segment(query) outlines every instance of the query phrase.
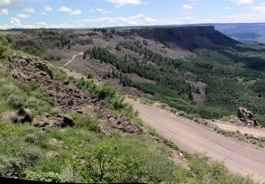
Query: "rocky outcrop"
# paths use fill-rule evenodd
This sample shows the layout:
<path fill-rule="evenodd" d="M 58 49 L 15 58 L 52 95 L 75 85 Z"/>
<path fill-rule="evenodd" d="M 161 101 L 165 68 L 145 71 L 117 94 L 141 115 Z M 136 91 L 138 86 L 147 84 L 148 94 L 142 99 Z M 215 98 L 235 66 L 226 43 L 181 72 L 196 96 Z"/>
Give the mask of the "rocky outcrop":
<path fill-rule="evenodd" d="M 66 115 L 51 115 L 47 114 L 34 118 L 33 112 L 29 109 L 23 108 L 23 107 L 18 110 L 17 110 L 10 115 L 10 120 L 14 123 L 31 123 L 33 126 L 41 128 L 48 126 L 59 128 L 63 128 L 67 126 L 71 126 L 70 127 L 74 126 L 74 122 L 72 118 Z"/>
<path fill-rule="evenodd" d="M 46 62 L 39 61 L 38 59 L 29 57 L 16 55 L 9 56 L 9 68 L 13 77 L 26 82 L 30 81 L 34 81 L 39 83 L 42 88 L 46 90 L 49 95 L 54 98 L 55 105 L 65 111 L 73 111 L 79 113 L 87 114 L 106 121 L 110 123 L 111 126 L 120 130 L 124 132 L 131 133 L 141 133 L 142 129 L 135 123 L 105 112 L 103 103 L 98 99 L 94 97 L 87 92 L 81 90 L 72 84 L 68 81 L 61 81 L 56 79 L 53 75 L 51 70 Z M 14 114 L 13 122 L 19 122 L 23 123 L 28 121 L 33 125 L 37 127 L 54 126 L 52 127 L 63 128 L 67 126 L 74 126 L 74 122 L 72 118 L 64 115 L 56 115 L 52 116 L 48 114 L 43 113 L 41 116 L 37 117 L 33 120 L 33 116 L 31 116 L 29 112 L 28 114 L 26 109 L 22 109 Z M 103 127 L 101 127 L 102 132 L 107 135 L 111 136 L 111 131 L 110 131 Z"/>
<path fill-rule="evenodd" d="M 9 57 L 10 64 L 9 65 L 11 72 L 11 74 L 13 77 L 23 81 L 35 81 L 39 83 L 48 93 L 54 100 L 57 106 L 64 110 L 72 110 L 77 111 L 81 108 L 87 104 L 93 104 L 93 108 L 100 109 L 99 101 L 94 98 L 88 93 L 84 92 L 68 82 L 68 81 L 63 82 L 58 80 L 54 79 L 51 69 L 48 67 L 47 63 L 37 60 L 39 59 L 33 58 L 13 55 Z"/>
<path fill-rule="evenodd" d="M 195 82 L 191 81 L 187 81 L 189 80 L 185 81 L 190 84 L 191 88 L 192 88 L 196 91 L 192 92 L 191 91 L 190 100 L 192 100 L 194 102 L 198 103 L 203 104 L 205 103 L 207 99 L 206 90 L 208 85 L 207 84 L 200 81 Z"/>
<path fill-rule="evenodd" d="M 253 113 L 247 109 L 242 107 L 239 107 L 237 111 L 237 117 L 248 126 L 260 126 L 260 125 L 253 117 Z"/>
<path fill-rule="evenodd" d="M 17 123 L 23 123 L 27 122 L 31 123 L 33 120 L 33 112 L 31 110 L 24 108 L 20 108 L 20 109 L 11 114 L 10 118 L 12 122 Z"/>
<path fill-rule="evenodd" d="M 61 34 L 59 32 L 55 31 L 43 31 L 39 33 L 39 36 L 58 36 Z"/>
<path fill-rule="evenodd" d="M 111 114 L 107 115 L 107 118 L 110 123 L 111 123 L 112 127 L 116 128 L 124 132 L 129 133 L 134 133 L 138 134 L 142 133 L 143 130 L 135 123 L 125 119 L 121 117 L 117 117 Z"/>
<path fill-rule="evenodd" d="M 49 126 L 59 128 L 63 128 L 69 126 L 71 127 L 74 126 L 74 122 L 72 118 L 66 115 L 58 115 L 52 116 L 48 114 L 44 115 L 43 115 L 36 118 L 32 123 L 33 126 L 41 128 L 44 127 Z"/>

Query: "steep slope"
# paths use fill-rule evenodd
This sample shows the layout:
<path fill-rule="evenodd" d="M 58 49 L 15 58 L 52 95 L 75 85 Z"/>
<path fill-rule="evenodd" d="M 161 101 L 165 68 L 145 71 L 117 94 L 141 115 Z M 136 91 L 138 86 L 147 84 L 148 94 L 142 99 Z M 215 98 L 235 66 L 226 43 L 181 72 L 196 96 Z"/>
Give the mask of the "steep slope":
<path fill-rule="evenodd" d="M 15 51 L 9 48 L 9 42 L 0 36 L 0 103 L 0 176 L 5 177 L 50 182 L 89 183 L 125 183 L 129 182 L 144 183 L 152 182 L 157 183 L 165 182 L 174 183 L 217 183 L 221 181 L 228 183 L 242 182 L 253 183 L 251 179 L 231 175 L 220 163 L 208 164 L 208 159 L 203 157 L 191 156 L 186 155 L 189 160 L 185 159 L 177 147 L 165 139 L 152 136 L 148 130 L 142 131 L 142 127 L 132 122 L 139 121 L 131 106 L 123 103 L 123 96 L 108 84 L 97 84 L 91 79 L 70 77 L 57 67 L 42 60 L 19 51 Z M 179 163 L 186 163 L 186 168 L 182 167 Z M 84 112 L 82 107 L 87 107 Z M 170 148 L 163 143 L 172 146 Z"/>
<path fill-rule="evenodd" d="M 158 28 L 142 29 L 138 30 L 138 34 L 143 37 L 149 39 L 153 39 L 157 40 L 171 48 L 174 48 L 179 47 L 183 49 L 192 50 L 199 48 L 214 49 L 216 49 L 229 46 L 234 46 L 239 43 L 231 38 L 226 36 L 215 30 L 216 29 L 212 26 L 207 26 L 203 27 L 197 26 L 192 26 L 188 27 L 165 28 Z"/>
<path fill-rule="evenodd" d="M 265 121 L 263 109 L 265 108 L 262 77 L 264 76 L 265 60 L 264 49 L 263 45 L 251 45 L 241 44 L 217 31 L 211 26 L 188 26 L 186 27 L 166 27 L 135 29 L 109 29 L 53 31 L 43 30 L 26 31 L 22 34 L 6 36 L 7 40 L 16 48 L 32 54 L 38 55 L 49 61 L 64 65 L 81 73 L 86 76 L 95 76 L 108 81 L 116 87 L 134 95 L 150 98 L 164 102 L 177 109 L 207 118 L 219 118 L 234 113 L 239 106 L 246 107 L 258 115 L 258 121 Z M 74 62 L 67 63 L 75 55 Z M 84 53 L 83 56 L 75 54 Z"/>

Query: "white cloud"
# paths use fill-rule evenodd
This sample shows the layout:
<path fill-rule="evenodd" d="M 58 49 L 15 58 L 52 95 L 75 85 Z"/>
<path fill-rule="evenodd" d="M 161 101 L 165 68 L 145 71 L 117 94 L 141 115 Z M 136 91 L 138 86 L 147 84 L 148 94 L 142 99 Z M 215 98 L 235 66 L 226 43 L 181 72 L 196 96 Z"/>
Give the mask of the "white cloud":
<path fill-rule="evenodd" d="M 78 9 L 73 10 L 70 8 L 63 6 L 61 7 L 56 11 L 63 12 L 68 12 L 73 15 L 79 15 L 83 13 Z"/>
<path fill-rule="evenodd" d="M 23 10 L 26 11 L 28 13 L 35 13 L 35 12 L 34 8 L 27 8 Z"/>
<path fill-rule="evenodd" d="M 220 19 L 215 21 L 215 22 L 226 23 L 243 23 L 260 22 L 265 22 L 265 13 L 264 11 L 262 15 L 262 13 L 253 11 L 254 12 L 243 13 L 237 14 L 225 15 L 218 18 Z"/>
<path fill-rule="evenodd" d="M 17 14 L 16 16 L 20 18 L 29 18 L 31 16 L 27 14 Z"/>
<path fill-rule="evenodd" d="M 42 12 L 40 14 L 44 16 L 48 16 L 48 13 L 44 11 L 40 11 Z"/>
<path fill-rule="evenodd" d="M 193 6 L 187 4 L 183 4 L 182 7 L 184 9 L 193 9 Z"/>
<path fill-rule="evenodd" d="M 224 7 L 225 10 L 227 10 L 231 9 L 231 7 Z"/>
<path fill-rule="evenodd" d="M 49 15 L 48 12 L 52 12 L 53 10 L 54 9 L 48 6 L 47 6 L 43 8 L 45 9 L 43 10 L 42 10 L 40 14 L 44 16 L 48 16 Z"/>
<path fill-rule="evenodd" d="M 73 10 L 67 7 L 63 6 L 59 8 L 58 11 L 69 12 L 71 12 Z"/>
<path fill-rule="evenodd" d="M 250 4 L 254 3 L 254 0 L 231 0 L 238 4 Z"/>
<path fill-rule="evenodd" d="M 74 10 L 73 9 L 70 13 L 73 15 L 79 15 L 83 13 L 78 9 Z"/>
<path fill-rule="evenodd" d="M 121 7 L 127 5 L 138 5 L 142 4 L 141 0 L 106 0 L 111 3 L 112 3 L 117 7 Z"/>
<path fill-rule="evenodd" d="M 148 25 L 158 25 L 173 24 L 177 24 L 181 23 L 176 19 L 172 20 L 157 20 L 147 16 L 143 14 L 139 14 L 134 16 L 128 17 L 103 17 L 95 19 L 88 19 L 80 20 L 77 22 L 83 23 L 88 22 L 95 22 L 101 25 L 107 25 L 111 24 L 113 26 L 129 26 Z"/>
<path fill-rule="evenodd" d="M 0 8 L 8 7 L 13 5 L 16 4 L 21 3 L 19 2 L 31 1 L 29 2 L 38 1 L 44 1 L 42 0 L 0 0 Z"/>
<path fill-rule="evenodd" d="M 36 28 L 77 28 L 77 26 L 69 24 L 64 23 L 53 25 L 55 24 L 50 24 L 43 22 L 37 22 L 39 23 L 35 23 L 37 24 L 33 26 Z"/>
<path fill-rule="evenodd" d="M 18 18 L 14 18 L 12 17 L 10 21 L 11 25 L 15 27 L 20 27 L 21 25 L 20 20 Z"/>
<path fill-rule="evenodd" d="M 2 9 L 0 13 L 0 16 L 4 16 L 8 15 L 9 12 L 8 9 Z"/>
<path fill-rule="evenodd" d="M 43 22 L 38 22 L 34 24 L 27 25 L 23 25 L 21 24 L 19 19 L 15 18 L 11 18 L 10 23 L 12 24 L 0 24 L 0 29 L 4 29 L 21 28 L 31 29 L 44 28 L 77 28 L 81 26 L 79 25 L 80 26 L 65 23 L 55 24 L 50 24 Z"/>
<path fill-rule="evenodd" d="M 47 5 L 44 9 L 45 12 L 50 12 L 54 10 L 50 7 L 48 6 Z"/>
<path fill-rule="evenodd" d="M 0 7 L 7 7 L 17 2 L 17 0 L 1 0 L 0 3 Z"/>
<path fill-rule="evenodd" d="M 91 9 L 90 12 L 93 12 L 91 13 L 95 12 L 106 15 L 113 13 L 112 12 L 105 9 L 98 8 L 96 9 Z"/>
<path fill-rule="evenodd" d="M 265 5 L 262 5 L 258 6 L 251 6 L 250 9 L 251 10 L 255 12 L 264 13 L 265 13 Z M 264 16 L 264 15 L 263 14 L 263 16 Z"/>

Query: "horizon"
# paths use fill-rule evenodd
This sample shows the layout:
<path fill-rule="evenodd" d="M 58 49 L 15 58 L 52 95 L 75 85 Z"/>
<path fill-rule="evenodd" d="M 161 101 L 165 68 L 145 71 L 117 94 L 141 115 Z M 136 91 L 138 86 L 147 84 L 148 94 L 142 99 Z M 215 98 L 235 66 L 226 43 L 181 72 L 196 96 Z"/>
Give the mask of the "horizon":
<path fill-rule="evenodd" d="M 265 3 L 260 0 L 221 0 L 217 2 L 206 0 L 202 1 L 196 0 L 169 0 L 162 2 L 159 0 L 87 0 L 59 0 L 55 1 L 49 0 L 5 0 L 0 2 L 0 29 L 16 29 L 63 28 L 69 29 L 70 28 L 77 29 L 117 27 L 157 26 L 185 25 L 198 24 L 218 24 L 241 23 L 265 23 Z"/>
<path fill-rule="evenodd" d="M 78 27 L 70 28 L 72 27 L 66 28 L 48 27 L 33 28 L 25 27 L 10 28 L 6 29 L 1 29 L 0 27 L 0 31 L 6 31 L 11 30 L 9 31 L 26 30 L 81 30 L 100 29 L 129 29 L 148 28 L 155 28 L 172 27 L 176 27 L 195 26 L 212 26 L 216 29 L 215 25 L 216 26 L 221 25 L 232 25 L 234 26 L 239 25 L 260 24 L 264 24 L 265 26 L 265 22 L 254 22 L 252 23 L 206 23 L 188 24 L 175 24 L 169 25 L 171 24 L 165 25 L 145 25 L 127 26 L 121 26 L 103 27 Z"/>

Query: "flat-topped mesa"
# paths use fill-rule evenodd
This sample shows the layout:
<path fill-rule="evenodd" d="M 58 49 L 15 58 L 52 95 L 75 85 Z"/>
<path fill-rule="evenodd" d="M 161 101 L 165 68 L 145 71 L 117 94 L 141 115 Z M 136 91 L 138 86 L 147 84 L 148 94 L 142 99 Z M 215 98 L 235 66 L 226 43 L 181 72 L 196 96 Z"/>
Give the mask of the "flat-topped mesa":
<path fill-rule="evenodd" d="M 173 49 L 178 47 L 186 50 L 193 50 L 199 48 L 214 49 L 218 49 L 227 46 L 233 46 L 239 42 L 225 35 L 218 31 L 212 26 L 187 26 L 183 27 L 163 27 L 151 28 L 131 29 L 123 30 L 116 33 L 123 37 L 131 37 L 138 36 L 142 37 L 146 39 L 150 39 L 158 41 L 164 44 L 170 48 Z"/>

